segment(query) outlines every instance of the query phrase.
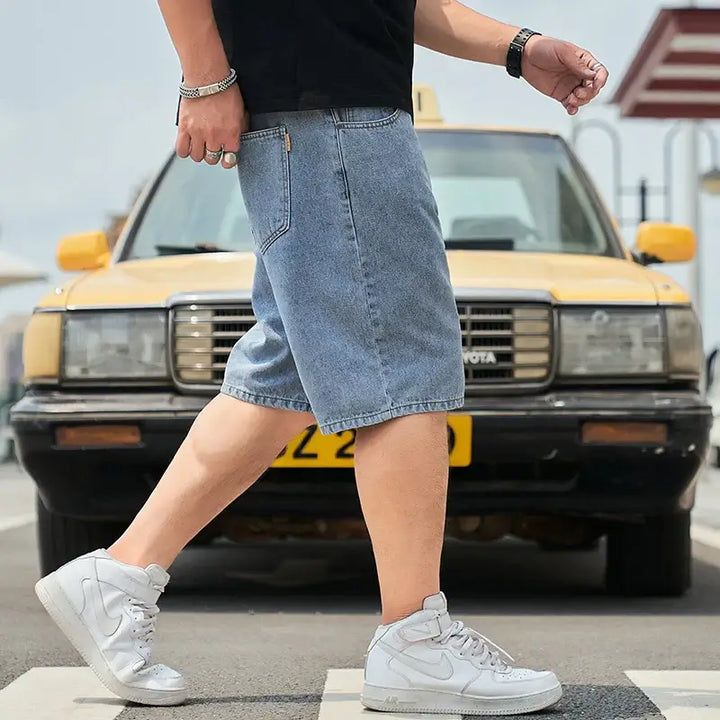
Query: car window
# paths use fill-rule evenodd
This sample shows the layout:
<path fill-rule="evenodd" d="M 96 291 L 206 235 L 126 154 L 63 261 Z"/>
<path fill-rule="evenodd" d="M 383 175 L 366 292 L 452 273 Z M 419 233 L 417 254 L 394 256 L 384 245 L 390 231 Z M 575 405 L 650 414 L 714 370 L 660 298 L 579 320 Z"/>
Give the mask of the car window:
<path fill-rule="evenodd" d="M 453 238 L 463 237 L 469 230 L 468 225 L 474 218 L 481 219 L 487 224 L 495 217 L 514 217 L 530 227 L 534 222 L 527 194 L 517 178 L 502 178 L 443 176 L 435 175 L 432 180 L 443 226 L 446 237 Z M 472 208 L 473 214 L 468 218 L 468 208 Z M 482 203 L 478 203 L 478 198 L 482 198 Z"/>
<path fill-rule="evenodd" d="M 614 251 L 584 181 L 575 168 L 563 144 L 553 136 L 507 133 L 435 131 L 420 131 L 419 135 L 430 175 L 445 239 L 449 248 L 527 252 L 606 254 Z M 124 248 L 123 259 L 155 257 L 159 255 L 210 250 L 253 251 L 252 236 L 236 173 L 222 168 L 175 157 L 170 162 Z"/>
<path fill-rule="evenodd" d="M 183 247 L 192 252 L 205 246 L 236 251 L 253 251 L 253 243 L 248 216 L 243 201 L 236 172 L 186 159 L 174 157 L 152 195 L 124 253 L 126 259 L 149 258 L 161 255 L 181 253 Z"/>
<path fill-rule="evenodd" d="M 497 249 L 528 252 L 608 254 L 609 240 L 583 180 L 576 170 L 563 144 L 552 136 L 505 133 L 424 131 L 419 133 L 438 206 L 442 228 L 448 246 L 472 249 Z"/>

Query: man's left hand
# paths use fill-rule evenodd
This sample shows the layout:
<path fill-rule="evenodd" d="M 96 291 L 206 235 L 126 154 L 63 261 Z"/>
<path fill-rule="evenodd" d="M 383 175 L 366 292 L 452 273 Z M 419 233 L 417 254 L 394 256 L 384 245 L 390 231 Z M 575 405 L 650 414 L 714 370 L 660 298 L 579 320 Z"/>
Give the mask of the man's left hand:
<path fill-rule="evenodd" d="M 565 108 L 569 115 L 575 115 L 580 107 L 587 104 L 595 98 L 608 81 L 608 71 L 591 53 L 572 44 L 548 37 L 535 35 L 529 40 L 525 48 L 522 64 L 522 74 L 528 83 L 544 94 L 560 102 Z"/>

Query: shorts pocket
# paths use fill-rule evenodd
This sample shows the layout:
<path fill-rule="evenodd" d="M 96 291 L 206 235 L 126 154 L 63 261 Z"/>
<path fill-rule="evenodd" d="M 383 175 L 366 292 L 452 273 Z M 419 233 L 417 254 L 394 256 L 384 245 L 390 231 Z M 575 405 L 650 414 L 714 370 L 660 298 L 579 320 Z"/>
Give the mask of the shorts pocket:
<path fill-rule="evenodd" d="M 285 127 L 280 126 L 241 134 L 238 169 L 243 197 L 250 221 L 251 228 L 257 250 L 262 254 L 281 236 L 290 228 L 290 183 L 287 132 Z"/>
<path fill-rule="evenodd" d="M 369 129 L 382 127 L 394 124 L 399 118 L 403 112 L 401 109 L 389 107 L 354 107 L 340 111 L 338 121 L 335 126 L 342 129 L 362 128 Z"/>

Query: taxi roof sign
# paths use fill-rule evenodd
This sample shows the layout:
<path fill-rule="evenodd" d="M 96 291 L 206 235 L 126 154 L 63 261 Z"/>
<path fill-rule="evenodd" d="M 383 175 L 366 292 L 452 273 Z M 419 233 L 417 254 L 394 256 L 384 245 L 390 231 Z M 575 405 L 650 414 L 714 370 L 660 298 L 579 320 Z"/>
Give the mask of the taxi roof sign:
<path fill-rule="evenodd" d="M 436 124 L 444 122 L 440 112 L 436 94 L 434 88 L 429 85 L 414 85 L 412 94 L 415 120 L 415 124 L 430 123 Z"/>

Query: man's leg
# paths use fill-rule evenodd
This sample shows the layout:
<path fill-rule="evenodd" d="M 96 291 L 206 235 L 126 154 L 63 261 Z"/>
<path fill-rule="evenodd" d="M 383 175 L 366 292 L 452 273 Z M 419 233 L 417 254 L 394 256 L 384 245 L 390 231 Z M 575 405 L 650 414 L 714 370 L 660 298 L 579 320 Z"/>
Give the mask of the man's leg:
<path fill-rule="evenodd" d="M 187 437 L 148 500 L 124 534 L 109 550 L 110 555 L 127 564 L 145 567 L 153 562 L 167 569 L 185 545 L 222 510 L 252 485 L 269 466 L 289 440 L 315 420 L 309 413 L 260 407 L 222 394 L 214 398 L 197 417 Z"/>
<path fill-rule="evenodd" d="M 412 415 L 358 430 L 355 461 L 358 490 L 365 518 L 371 537 L 378 573 L 382 599 L 383 624 L 390 624 L 421 609 L 424 598 L 439 593 L 439 569 L 444 535 L 448 476 L 447 414 L 443 412 Z"/>
<path fill-rule="evenodd" d="M 203 409 L 156 489 L 123 536 L 107 552 L 100 548 L 68 563 L 38 582 L 35 589 L 45 608 L 109 690 L 129 701 L 152 705 L 173 705 L 185 701 L 187 689 L 182 675 L 163 665 L 152 664 L 151 656 L 158 599 L 170 578 L 165 570 L 190 539 L 258 478 L 288 441 L 304 427 L 315 421 L 310 414 L 257 406 L 220 394 Z"/>
<path fill-rule="evenodd" d="M 383 619 L 367 651 L 362 702 L 368 708 L 396 713 L 427 712 L 480 715 L 517 714 L 536 711 L 556 704 L 563 692 L 554 673 L 510 668 L 501 651 L 482 635 L 449 618 L 445 596 L 439 592 L 439 570 L 445 523 L 448 474 L 447 413 L 433 413 L 408 416 L 358 431 L 356 461 L 358 488 L 375 555 L 382 597 Z"/>

